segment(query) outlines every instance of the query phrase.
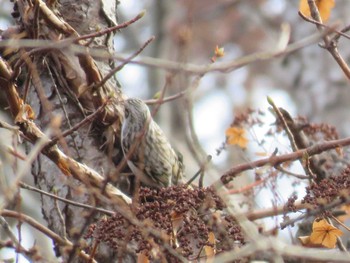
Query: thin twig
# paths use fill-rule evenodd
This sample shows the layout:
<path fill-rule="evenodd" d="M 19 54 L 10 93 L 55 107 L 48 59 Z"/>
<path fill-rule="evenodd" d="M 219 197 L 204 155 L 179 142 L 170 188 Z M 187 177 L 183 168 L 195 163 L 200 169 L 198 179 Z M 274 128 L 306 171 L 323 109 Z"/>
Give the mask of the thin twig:
<path fill-rule="evenodd" d="M 337 216 L 331 215 L 331 218 L 344 228 L 348 231 L 350 232 L 350 228 L 347 226 L 336 217 Z"/>
<path fill-rule="evenodd" d="M 285 169 L 280 165 L 276 165 L 275 168 L 277 170 L 278 170 L 283 173 L 287 175 L 289 175 L 299 179 L 304 180 L 310 179 L 309 176 L 304 175 L 300 174 L 297 174 L 289 171 Z"/>
<path fill-rule="evenodd" d="M 219 180 L 213 183 L 212 185 L 219 188 L 233 180 L 237 175 L 245 171 L 253 169 L 267 165 L 275 166 L 282 163 L 289 161 L 293 161 L 299 159 L 304 158 L 304 156 L 312 156 L 338 147 L 342 147 L 350 145 L 350 137 L 345 138 L 337 140 L 333 140 L 320 143 L 311 146 L 307 148 L 303 149 L 290 153 L 277 156 L 271 156 L 267 158 L 261 159 L 254 161 L 241 164 L 233 167 L 224 173 Z"/>
<path fill-rule="evenodd" d="M 104 85 L 115 73 L 119 71 L 127 64 L 138 55 L 147 47 L 150 42 L 152 42 L 155 38 L 156 37 L 152 36 L 133 54 L 124 61 L 118 66 L 110 71 L 100 82 L 96 83 L 93 84 L 86 88 L 81 94 L 82 94 L 88 90 L 91 89 L 96 89 Z"/>
<path fill-rule="evenodd" d="M 82 127 L 93 120 L 104 108 L 107 104 L 108 104 L 109 100 L 108 98 L 96 111 L 87 116 L 81 121 L 75 125 L 71 128 L 65 131 L 61 134 L 60 135 L 53 138 L 51 140 L 46 146 L 47 147 L 51 147 L 56 144 L 58 140 L 67 136 L 71 134 L 75 131 Z"/>
<path fill-rule="evenodd" d="M 44 234 L 56 242 L 61 246 L 66 246 L 69 248 L 73 248 L 73 243 L 68 240 L 64 239 L 60 236 L 55 233 L 31 217 L 22 213 L 20 213 L 13 211 L 5 209 L 1 210 L 0 211 L 0 215 L 4 217 L 10 217 L 15 218 L 21 221 L 25 222 Z M 84 251 L 80 250 L 79 249 L 78 254 L 78 255 L 85 260 L 89 260 L 91 259 L 89 255 L 87 255 Z M 94 259 L 92 262 L 96 262 Z"/>
<path fill-rule="evenodd" d="M 181 71 L 190 74 L 196 74 L 194 75 L 205 74 L 211 72 L 222 72 L 226 73 L 237 69 L 252 63 L 255 62 L 268 60 L 283 56 L 315 43 L 321 38 L 329 33 L 331 30 L 326 28 L 323 32 L 316 33 L 301 40 L 288 45 L 285 49 L 280 50 L 257 52 L 231 61 L 211 63 L 206 65 L 199 65 L 187 63 L 182 63 L 166 60 L 148 57 L 140 57 L 136 60 L 129 61 L 129 63 L 158 68 L 170 71 Z M 0 42 L 0 47 L 6 47 L 10 46 L 14 48 L 40 48 L 43 50 L 60 50 L 69 47 L 69 50 L 73 52 L 73 54 L 88 54 L 96 58 L 113 58 L 120 61 L 125 61 L 129 58 L 119 54 L 111 55 L 109 52 L 98 49 L 90 49 L 87 51 L 83 46 L 72 44 L 72 39 L 66 39 L 58 42 L 54 42 L 49 40 L 24 40 L 26 39 L 17 40 L 11 39 L 13 40 L 4 40 Z"/>
<path fill-rule="evenodd" d="M 258 186 L 264 183 L 269 179 L 274 177 L 278 175 L 277 173 L 273 173 L 265 178 L 260 179 L 255 181 L 252 183 L 239 188 L 240 189 L 229 189 L 228 192 L 230 194 L 239 194 L 244 193 L 250 191 L 251 191 L 257 187 Z"/>
<path fill-rule="evenodd" d="M 337 245 L 340 251 L 347 251 L 347 250 L 344 244 L 339 236 L 337 236 Z M 327 217 L 324 219 L 328 222 L 327 223 L 334 227 L 334 225 L 330 218 L 328 217 Z"/>
<path fill-rule="evenodd" d="M 187 90 L 184 90 L 176 94 L 163 98 L 161 102 L 163 105 L 163 103 L 175 100 L 185 95 L 189 90 L 190 89 L 185 89 Z M 147 105 L 151 105 L 158 104 L 160 103 L 158 99 L 149 99 L 144 101 Z"/>
<path fill-rule="evenodd" d="M 350 199 L 349 197 L 347 198 L 339 198 L 328 204 L 327 204 L 315 209 L 310 210 L 312 209 L 307 210 L 307 212 L 295 218 L 285 221 L 280 224 L 280 228 L 283 229 L 290 225 L 294 225 L 297 222 L 307 217 L 311 216 L 315 216 L 325 211 L 331 211 L 333 208 L 343 204 L 348 204 L 350 203 Z M 272 232 L 276 230 L 277 229 L 273 229 L 267 232 Z"/>
<path fill-rule="evenodd" d="M 60 103 L 61 108 L 64 114 L 64 116 L 68 126 L 69 127 L 71 128 L 72 126 L 70 119 L 68 116 L 68 113 L 65 106 L 62 98 L 60 89 L 57 87 L 55 77 L 54 79 L 53 73 L 51 69 L 48 64 L 47 60 L 45 58 L 44 62 L 47 69 L 52 82 L 53 87 L 56 92 L 58 99 Z M 81 155 L 79 149 L 78 151 L 78 146 L 76 140 L 76 139 L 73 135 L 72 138 L 73 147 L 76 151 L 77 157 L 79 159 L 81 159 Z M 61 140 L 62 148 L 64 148 L 68 149 L 68 146 L 66 141 L 65 140 Z M 59 129 L 56 136 L 61 139 L 62 138 L 61 130 Z M 86 117 L 85 114 L 82 116 Z M 56 72 L 55 68 L 53 71 L 55 71 Z"/>
<path fill-rule="evenodd" d="M 12 155 L 17 158 L 18 158 L 23 161 L 26 161 L 27 159 L 28 158 L 24 155 L 23 155 L 14 149 L 10 146 L 7 146 L 7 151 Z"/>
<path fill-rule="evenodd" d="M 20 253 L 29 261 L 33 262 L 33 257 L 32 253 L 22 246 L 18 240 L 13 232 L 12 232 L 8 223 L 3 216 L 0 216 L 0 224 L 5 233 L 11 240 L 14 244 L 15 246 L 16 252 Z"/>
<path fill-rule="evenodd" d="M 336 34 L 331 40 L 333 43 L 333 41 L 336 42 L 338 41 L 341 35 L 340 34 Z M 342 30 L 341 28 L 340 32 L 344 33 L 350 30 L 350 25 L 345 26 Z"/>
<path fill-rule="evenodd" d="M 190 185 L 197 177 L 205 171 L 207 164 L 211 161 L 212 157 L 211 155 L 208 155 L 206 160 L 204 161 L 200 167 L 200 169 L 195 173 L 193 177 L 189 179 L 186 183 L 186 185 Z M 202 178 L 199 183 L 199 184 L 200 189 L 203 185 L 203 178 Z"/>
<path fill-rule="evenodd" d="M 19 182 L 19 186 L 24 189 L 36 192 L 50 197 L 54 199 L 58 200 L 67 204 L 71 205 L 88 209 L 95 210 L 97 211 L 111 216 L 115 214 L 113 211 L 108 210 L 101 208 L 96 207 L 81 203 L 70 200 L 47 192 L 34 187 L 26 184 L 22 182 Z"/>
<path fill-rule="evenodd" d="M 349 80 L 350 78 L 350 69 L 346 62 L 343 58 L 338 51 L 336 43 L 331 41 L 327 33 L 323 36 L 323 40 L 325 44 L 325 47 L 327 50 L 332 56 L 344 73 Z M 314 20 L 322 24 L 322 20 L 319 11 L 315 2 L 315 0 L 308 0 L 308 3 L 311 15 Z M 329 28 L 323 29 L 323 27 L 317 24 L 316 25 L 316 26 L 320 32 L 329 31 L 330 31 Z"/>
<path fill-rule="evenodd" d="M 119 25 L 114 26 L 103 30 L 82 36 L 78 37 L 73 39 L 74 42 L 81 40 L 98 37 L 109 33 L 120 29 L 125 28 L 134 23 L 140 19 L 145 15 L 146 11 L 141 11 L 137 16 L 130 20 Z"/>
<path fill-rule="evenodd" d="M 292 213 L 294 211 L 286 211 L 285 206 L 286 205 L 280 205 L 280 206 L 268 208 L 266 209 L 255 210 L 247 213 L 245 215 L 248 219 L 253 221 L 256 220 L 265 218 L 270 217 L 276 216 L 288 213 Z M 297 201 L 294 203 L 296 210 L 300 211 L 299 210 L 307 209 L 309 206 L 308 204 L 302 203 L 300 202 L 302 201 Z"/>
<path fill-rule="evenodd" d="M 61 225 L 62 231 L 61 230 L 64 239 L 67 239 L 67 232 L 66 223 L 61 211 L 58 203 L 58 199 L 56 197 L 54 200 L 54 207 L 58 215 L 58 218 Z M 55 194 L 53 195 L 57 195 L 57 191 L 58 190 L 54 189 Z"/>
<path fill-rule="evenodd" d="M 336 29 L 333 26 L 331 27 L 315 20 L 308 17 L 307 17 L 299 11 L 298 13 L 300 17 L 301 17 L 306 21 L 314 24 L 328 29 L 332 32 L 338 33 L 337 34 L 338 36 L 342 36 L 348 39 L 350 39 L 350 36 L 347 34 L 343 33 L 343 32 Z M 347 31 L 347 28 L 346 29 Z M 331 41 L 332 43 L 332 40 Z"/>
<path fill-rule="evenodd" d="M 4 121 L 0 120 L 0 128 L 4 128 L 13 132 L 17 133 L 21 133 L 21 131 L 20 131 L 18 126 L 15 126 L 11 125 Z"/>
<path fill-rule="evenodd" d="M 140 57 L 136 60 L 131 61 L 130 64 L 135 64 L 157 68 L 170 71 L 180 72 L 184 72 L 190 74 L 197 74 L 195 75 L 205 74 L 211 72 L 220 72 L 227 73 L 247 65 L 255 62 L 268 60 L 286 55 L 293 52 L 310 45 L 320 40 L 320 38 L 329 33 L 327 29 L 323 32 L 319 32 L 315 34 L 293 43 L 287 46 L 284 50 L 270 51 L 266 51 L 254 53 L 231 61 L 223 62 L 219 62 L 213 63 L 206 65 L 198 65 L 187 63 L 182 63 L 160 59 L 148 57 Z M 126 60 L 125 56 L 118 54 L 116 54 L 112 57 L 117 60 L 124 61 Z M 102 55 L 102 53 L 98 54 L 91 51 L 90 54 L 97 57 Z"/>
<path fill-rule="evenodd" d="M 204 159 L 206 159 L 207 155 L 207 154 L 202 147 L 200 143 L 196 132 L 194 126 L 193 113 L 192 115 L 193 106 L 193 102 L 191 98 L 187 96 L 184 100 L 185 108 L 185 121 L 187 121 L 187 125 L 186 140 L 188 144 L 190 150 L 193 155 L 194 158 L 199 166 L 201 165 Z M 191 84 L 189 89 L 192 91 L 196 90 L 199 86 L 202 79 L 204 75 L 197 75 L 193 80 Z"/>
<path fill-rule="evenodd" d="M 43 137 L 39 139 L 33 147 L 30 153 L 28 154 L 24 163 L 20 165 L 18 172 L 17 170 L 15 181 L 10 185 L 8 190 L 7 193 L 9 193 L 7 197 L 7 202 L 12 201 L 15 197 L 18 182 L 28 173 L 32 164 L 37 157 L 45 146 L 48 140 L 49 140 L 47 136 L 50 136 L 51 131 L 50 132 L 50 128 Z M 1 206 L 3 205 L 2 203 Z"/>

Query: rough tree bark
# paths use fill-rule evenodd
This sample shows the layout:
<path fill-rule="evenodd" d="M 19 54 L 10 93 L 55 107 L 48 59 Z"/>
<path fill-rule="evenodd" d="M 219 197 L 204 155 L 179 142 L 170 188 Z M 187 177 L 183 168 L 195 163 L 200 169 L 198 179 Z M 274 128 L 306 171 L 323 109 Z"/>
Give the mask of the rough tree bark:
<path fill-rule="evenodd" d="M 111 176 L 115 165 L 113 161 L 122 159 L 118 147 L 120 119 L 122 118 L 122 91 L 118 88 L 116 79 L 110 78 L 102 87 L 94 88 L 93 85 L 99 82 L 114 66 L 113 60 L 108 56 L 113 49 L 113 31 L 93 38 L 76 40 L 81 36 L 102 31 L 116 25 L 116 17 L 117 1 L 78 0 L 46 1 L 37 0 L 29 1 L 18 0 L 14 5 L 14 17 L 18 19 L 16 27 L 3 33 L 2 40 L 13 39 L 16 33 L 23 39 L 16 50 L 3 49 L 2 57 L 9 63 L 11 76 L 5 81 L 3 76 L 1 87 L 7 87 L 7 91 L 18 88 L 19 96 L 24 100 L 10 106 L 13 116 L 18 117 L 21 109 L 31 107 L 35 115 L 34 124 L 42 131 L 51 131 L 52 136 L 60 137 L 62 132 L 70 129 L 99 108 L 100 112 L 94 119 L 64 138 L 60 138 L 57 145 L 52 145 L 44 150 L 44 154 L 40 154 L 32 166 L 32 173 L 37 187 L 51 193 L 86 204 L 97 205 L 99 201 L 95 196 L 99 195 L 88 186 L 105 186 L 102 178 L 87 169 L 84 165 L 88 166 L 101 175 Z M 57 207 L 55 199 L 41 195 L 42 213 L 50 229 L 62 237 L 66 237 L 74 243 L 79 241 L 88 226 L 99 214 L 59 202 Z M 55 254 L 63 257 L 65 262 L 77 262 L 76 251 L 71 252 L 58 245 Z M 111 262 L 111 254 L 103 251 L 95 258 L 104 262 Z M 81 166 L 61 157 L 55 157 L 57 149 L 81 164 Z M 98 54 L 100 58 L 92 57 L 84 45 Z M 21 125 L 27 125 L 31 118 L 26 115 Z M 34 134 L 30 141 L 34 143 L 40 138 Z M 104 192 L 116 192 L 109 185 Z M 122 202 L 129 200 L 120 193 Z M 28 145 L 28 153 L 32 149 L 32 145 Z M 116 147 L 102 147 L 109 144 Z M 80 50 L 74 51 L 72 46 Z M 34 130 L 28 130 L 29 135 Z M 22 42 L 26 40 L 33 42 Z M 20 66 L 15 64 L 21 62 Z"/>

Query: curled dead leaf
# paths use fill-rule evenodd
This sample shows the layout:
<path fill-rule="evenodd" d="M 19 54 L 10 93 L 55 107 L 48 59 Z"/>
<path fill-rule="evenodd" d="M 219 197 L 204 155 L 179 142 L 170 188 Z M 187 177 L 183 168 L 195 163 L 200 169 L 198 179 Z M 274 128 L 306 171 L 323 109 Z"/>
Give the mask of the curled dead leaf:
<path fill-rule="evenodd" d="M 326 248 L 335 248 L 336 243 L 339 236 L 343 235 L 343 232 L 337 228 L 331 225 L 324 219 L 317 221 L 317 218 L 313 223 L 313 228 L 312 232 L 310 236 L 310 244 L 315 245 L 321 245 Z"/>

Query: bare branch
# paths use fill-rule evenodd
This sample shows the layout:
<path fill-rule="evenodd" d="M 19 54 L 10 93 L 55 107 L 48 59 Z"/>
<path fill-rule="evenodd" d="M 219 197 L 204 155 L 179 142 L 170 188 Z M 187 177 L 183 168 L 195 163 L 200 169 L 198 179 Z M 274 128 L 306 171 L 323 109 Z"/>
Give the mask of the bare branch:
<path fill-rule="evenodd" d="M 5 210 L 0 210 L 0 215 L 4 217 L 7 217 L 16 218 L 17 220 L 25 222 L 41 232 L 56 242 L 61 246 L 65 246 L 68 248 L 73 249 L 74 246 L 73 243 L 68 240 L 61 237 L 46 227 L 41 224 L 31 217 L 28 216 L 22 213 L 15 212 L 10 210 L 4 209 Z M 93 259 L 89 257 L 85 252 L 81 250 L 77 253 L 81 258 L 88 261 L 89 262 L 97 262 Z"/>
<path fill-rule="evenodd" d="M 342 139 L 329 141 L 321 143 L 316 144 L 304 149 L 299 150 L 291 153 L 277 156 L 274 155 L 270 157 L 238 165 L 225 172 L 221 177 L 220 180 L 216 181 L 212 186 L 219 188 L 223 185 L 228 183 L 241 173 L 245 171 L 250 170 L 267 165 L 271 166 L 275 166 L 280 164 L 284 162 L 297 160 L 302 158 L 306 156 L 310 157 L 311 156 L 322 153 L 322 152 L 340 147 L 346 146 L 350 145 L 350 137 Z"/>

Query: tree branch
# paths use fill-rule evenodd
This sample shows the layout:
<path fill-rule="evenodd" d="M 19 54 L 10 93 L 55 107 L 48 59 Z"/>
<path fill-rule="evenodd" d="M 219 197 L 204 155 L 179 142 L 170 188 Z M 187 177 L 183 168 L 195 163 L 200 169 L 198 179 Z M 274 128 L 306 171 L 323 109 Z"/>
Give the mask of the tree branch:
<path fill-rule="evenodd" d="M 290 153 L 281 155 L 274 155 L 270 157 L 254 161 L 241 164 L 233 167 L 227 171 L 222 175 L 220 179 L 212 184 L 216 188 L 220 188 L 221 186 L 226 184 L 233 180 L 236 176 L 245 171 L 250 170 L 267 165 L 274 166 L 278 165 L 284 162 L 297 160 L 305 157 L 309 157 L 323 152 L 329 150 L 334 149 L 338 147 L 346 146 L 350 145 L 350 137 L 342 139 L 329 141 L 313 145 L 313 146 Z"/>

